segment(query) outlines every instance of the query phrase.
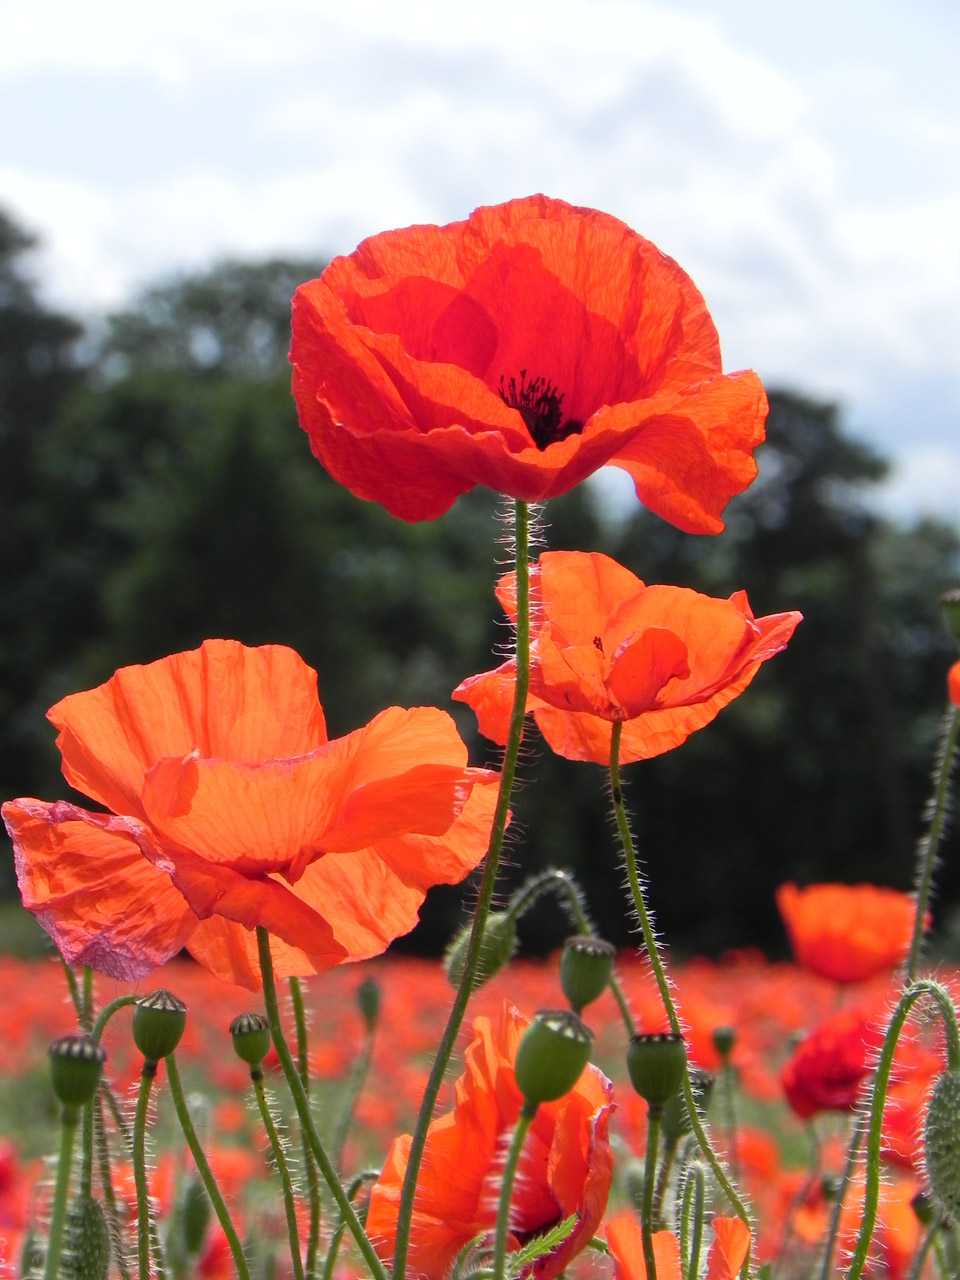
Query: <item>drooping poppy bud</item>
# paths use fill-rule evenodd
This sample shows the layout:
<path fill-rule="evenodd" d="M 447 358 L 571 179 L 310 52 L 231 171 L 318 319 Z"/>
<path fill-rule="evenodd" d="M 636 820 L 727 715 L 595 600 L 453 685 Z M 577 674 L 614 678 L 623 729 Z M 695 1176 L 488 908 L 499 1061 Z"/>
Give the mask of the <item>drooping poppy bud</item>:
<path fill-rule="evenodd" d="M 944 1211 L 955 1218 L 960 1214 L 960 1071 L 948 1070 L 941 1074 L 935 1084 L 930 1099 L 925 1123 L 924 1140 L 926 1169 L 932 1195 Z"/>
<path fill-rule="evenodd" d="M 106 1051 L 87 1035 L 72 1034 L 54 1040 L 48 1048 L 51 1071 L 51 1082 L 55 1095 L 65 1108 L 80 1108 L 92 1099 L 96 1092 L 107 1057 Z"/>
<path fill-rule="evenodd" d="M 133 1017 L 133 1035 L 136 1046 L 148 1063 L 157 1063 L 175 1050 L 182 1036 L 185 1027 L 187 1006 L 167 989 L 159 989 L 137 1001 Z"/>
<path fill-rule="evenodd" d="M 477 990 L 504 968 L 512 958 L 517 946 L 516 920 L 509 912 L 491 912 L 487 918 L 481 943 L 479 959 L 473 990 Z M 473 924 L 468 923 L 456 934 L 448 947 L 443 960 L 444 968 L 451 985 L 458 987 L 463 977 Z"/>
<path fill-rule="evenodd" d="M 526 1106 L 534 1109 L 542 1103 L 557 1100 L 572 1090 L 588 1062 L 593 1035 L 577 1014 L 569 1010 L 542 1010 L 537 1012 L 524 1033 L 517 1051 L 515 1066 L 516 1082 L 525 1099 Z"/>
<path fill-rule="evenodd" d="M 682 1036 L 676 1032 L 641 1034 L 632 1037 L 627 1056 L 627 1067 L 634 1089 L 647 1103 L 651 1111 L 662 1112 L 664 1105 L 679 1092 L 686 1063 L 686 1053 Z"/>
<path fill-rule="evenodd" d="M 579 1013 L 585 1006 L 598 998 L 606 988 L 612 975 L 615 949 L 611 944 L 600 938 L 587 935 L 579 935 L 567 939 L 562 952 L 560 966 L 560 979 L 564 993 L 574 1010 Z"/>
<path fill-rule="evenodd" d="M 260 1013 L 245 1013 L 234 1018 L 229 1027 L 234 1049 L 238 1056 L 252 1068 L 257 1070 L 269 1051 L 271 1043 L 271 1037 L 268 1020 Z"/>
<path fill-rule="evenodd" d="M 664 1106 L 662 1125 L 662 1131 L 665 1142 L 677 1142 L 693 1129 L 685 1096 L 679 1090 Z M 700 1119 L 704 1119 L 716 1080 L 713 1074 L 702 1069 L 694 1068 L 690 1070 L 691 1090 Z"/>

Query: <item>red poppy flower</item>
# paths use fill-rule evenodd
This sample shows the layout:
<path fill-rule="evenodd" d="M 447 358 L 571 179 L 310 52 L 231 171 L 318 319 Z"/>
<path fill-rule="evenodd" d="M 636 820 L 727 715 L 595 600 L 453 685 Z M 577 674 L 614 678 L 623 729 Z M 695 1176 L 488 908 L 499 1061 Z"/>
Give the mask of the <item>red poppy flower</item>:
<path fill-rule="evenodd" d="M 234 641 L 210 640 L 197 650 L 119 671 L 101 687 L 66 698 L 51 709 L 67 781 L 113 812 L 91 813 L 70 803 L 22 799 L 3 805 L 24 905 L 38 917 L 66 959 L 126 980 L 138 979 L 185 946 L 216 975 L 255 989 L 260 984 L 254 928 L 262 925 L 271 933 L 274 958 L 280 975 L 307 974 L 382 952 L 392 939 L 410 930 L 429 886 L 462 881 L 486 851 L 497 788 L 497 774 L 467 767 L 467 752 L 448 714 L 432 708 L 388 709 L 354 734 L 329 742 L 314 673 L 292 650 L 277 645 L 249 649 Z"/>
<path fill-rule="evenodd" d="M 751 1238 L 749 1228 L 738 1218 L 716 1217 L 711 1221 L 715 1237 L 709 1251 L 706 1280 L 734 1280 L 749 1252 Z M 641 1225 L 631 1213 L 621 1213 L 608 1222 L 606 1232 L 611 1254 L 614 1259 L 614 1280 L 646 1280 L 646 1268 L 643 1255 Z M 680 1244 L 673 1232 L 663 1230 L 653 1234 L 654 1257 L 658 1280 L 682 1280 Z"/>
<path fill-rule="evenodd" d="M 948 695 L 950 699 L 956 706 L 960 707 L 960 660 L 950 668 L 948 675 Z"/>
<path fill-rule="evenodd" d="M 756 619 L 742 591 L 724 602 L 675 586 L 647 586 L 615 561 L 597 553 L 547 552 L 531 570 L 531 681 L 527 707 L 552 750 L 570 759 L 608 763 L 613 722 L 623 722 L 620 759 L 624 762 L 655 756 L 679 745 L 695 730 L 707 724 L 749 684 L 762 662 L 784 648 L 802 615 L 793 612 Z M 452 696 L 474 708 L 481 733 L 499 744 L 506 743 L 515 685 L 515 659 L 497 669 L 462 681 Z M 497 597 L 512 620 L 516 619 L 516 578 L 510 573 L 498 584 Z"/>
<path fill-rule="evenodd" d="M 917 904 L 912 896 L 889 888 L 871 885 L 817 884 L 800 890 L 794 883 L 785 883 L 778 888 L 776 898 L 798 964 L 814 973 L 837 982 L 857 982 L 891 970 L 905 958 L 910 947 Z"/>
<path fill-rule="evenodd" d="M 529 501 L 555 498 L 607 463 L 628 471 L 644 504 L 685 531 L 719 533 L 723 508 L 757 474 L 752 452 L 762 440 L 768 402 L 754 373 L 722 374 L 718 336 L 700 293 L 678 265 L 614 217 L 538 195 L 475 211 L 468 220 L 443 227 L 418 226 L 374 236 L 298 290 L 293 303 L 293 392 L 314 453 L 331 475 L 357 496 L 382 503 L 391 513 L 411 521 L 436 518 L 477 484 Z"/>
<path fill-rule="evenodd" d="M 478 1017 L 473 1023 L 474 1037 L 465 1054 L 465 1074 L 456 1082 L 454 1110 L 430 1124 L 413 1215 L 409 1260 L 410 1272 L 425 1280 L 443 1280 L 460 1250 L 475 1237 L 494 1230 L 505 1149 L 523 1102 L 513 1071 L 517 1048 L 527 1021 L 505 1001 L 496 1030 L 488 1017 Z M 572 1234 L 554 1251 L 538 1260 L 532 1272 L 539 1280 L 554 1278 L 587 1246 L 603 1216 L 612 1177 L 612 1159 L 607 1130 L 612 1105 L 612 1085 L 597 1068 L 589 1066 L 566 1098 L 539 1106 L 522 1151 L 511 1215 L 512 1248 L 574 1214 L 579 1218 Z M 406 1135 L 394 1141 L 371 1198 L 366 1227 L 381 1258 L 393 1257 L 399 1201 L 412 1139 Z"/>

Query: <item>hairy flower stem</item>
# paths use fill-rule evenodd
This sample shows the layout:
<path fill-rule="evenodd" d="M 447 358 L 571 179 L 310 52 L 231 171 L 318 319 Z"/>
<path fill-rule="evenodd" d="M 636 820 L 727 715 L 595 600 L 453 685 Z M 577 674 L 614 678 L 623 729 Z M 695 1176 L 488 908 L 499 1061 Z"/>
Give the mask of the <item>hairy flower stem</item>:
<path fill-rule="evenodd" d="M 321 1280 L 332 1280 L 340 1247 L 346 1224 L 341 1216 L 335 1229 L 328 1248 Z M 379 1176 L 379 1170 L 364 1171 L 356 1176 L 347 1188 L 347 1197 L 352 1202 L 365 1182 L 375 1182 Z"/>
<path fill-rule="evenodd" d="M 887 1029 L 875 1073 L 869 1112 L 869 1127 L 867 1132 L 866 1181 L 860 1230 L 846 1280 L 859 1280 L 862 1275 L 877 1219 L 881 1176 L 882 1123 L 895 1050 L 905 1022 L 913 1006 L 922 995 L 930 996 L 938 1006 L 944 1026 L 949 1070 L 960 1070 L 960 1029 L 955 1008 L 948 990 L 938 983 L 923 979 L 910 986 L 901 996 Z"/>
<path fill-rule="evenodd" d="M 313 1280 L 317 1273 L 317 1264 L 321 1218 L 321 1199 L 316 1165 L 305 1133 L 301 1130 L 304 1166 L 307 1179 L 309 1207 L 309 1221 L 305 1273 L 306 1280 Z M 297 1034 L 297 1067 L 305 1092 L 309 1099 L 310 1085 L 308 1040 L 306 1015 L 301 980 L 294 976 L 289 979 L 289 984 Z"/>
<path fill-rule="evenodd" d="M 560 896 L 579 932 L 584 935 L 595 934 L 595 929 L 585 909 L 583 893 L 573 876 L 563 869 L 549 868 L 530 879 L 512 896 L 505 913 L 517 920 L 530 909 L 541 896 L 552 891 Z M 610 978 L 609 986 L 618 1005 L 628 1038 L 632 1038 L 637 1031 L 618 979 L 615 973 Z"/>
<path fill-rule="evenodd" d="M 272 1116 L 266 1095 L 262 1070 L 256 1068 L 251 1071 L 251 1079 L 261 1119 L 267 1134 L 274 1160 L 281 1182 L 292 1262 L 295 1280 L 304 1280 L 295 1202 L 289 1170 L 281 1140 Z"/>
<path fill-rule="evenodd" d="M 309 1100 L 286 1041 L 282 1028 L 268 932 L 262 927 L 257 927 L 258 950 L 266 1010 L 270 1025 L 273 1042 L 296 1107 L 302 1128 L 320 1172 L 325 1181 L 375 1280 L 388 1280 L 387 1272 L 377 1255 L 343 1187 L 319 1137 L 310 1109 Z"/>
<path fill-rule="evenodd" d="M 682 1037 L 683 1029 L 673 1000 L 650 914 L 646 906 L 633 839 L 623 801 L 619 757 L 622 722 L 615 722 L 612 728 L 610 766 L 610 784 L 617 827 L 620 835 L 634 908 L 641 928 L 648 956 L 672 1032 Z M 700 1118 L 687 1063 L 684 1072 L 682 1089 L 691 1125 L 699 1147 L 720 1186 L 738 1217 L 752 1230 L 749 1213 L 712 1148 Z"/>
<path fill-rule="evenodd" d="M 445 1073 L 455 1046 L 477 975 L 486 921 L 490 911 L 502 852 L 523 730 L 530 676 L 530 603 L 529 568 L 530 515 L 527 503 L 517 500 L 515 504 L 515 552 L 517 617 L 516 628 L 516 685 L 507 743 L 505 748 L 497 805 L 462 976 L 423 1096 L 411 1143 L 398 1212 L 393 1274 L 396 1280 L 404 1280 L 416 1190 L 428 1131 Z"/>
<path fill-rule="evenodd" d="M 924 1239 L 920 1248 L 917 1252 L 906 1280 L 920 1280 L 928 1254 L 935 1243 L 943 1222 L 938 1218 L 930 1227 Z"/>
<path fill-rule="evenodd" d="M 504 1280 L 505 1275 L 511 1203 L 515 1181 L 524 1142 L 537 1110 L 537 1105 L 525 1102 L 522 1107 L 512 1136 L 502 1176 L 494 1239 L 493 1280 Z"/>
<path fill-rule="evenodd" d="M 145 1139 L 150 1093 L 157 1068 L 157 1063 L 145 1061 L 142 1069 L 134 1121 L 132 1157 L 137 1206 L 138 1273 L 141 1280 L 150 1280 L 150 1232 L 151 1218 L 146 1168 Z"/>
<path fill-rule="evenodd" d="M 249 1271 L 240 1240 L 213 1175 L 192 1121 L 186 1101 L 175 1056 L 172 1052 L 165 1059 L 170 1088 L 180 1125 L 202 1181 L 229 1245 L 239 1280 L 250 1280 Z"/>
<path fill-rule="evenodd" d="M 927 811 L 928 829 L 917 844 L 916 909 L 911 945 L 906 967 L 906 983 L 912 983 L 916 978 L 924 936 L 926 915 L 930 897 L 939 844 L 943 834 L 949 807 L 950 782 L 960 731 L 960 708 L 951 706 L 947 712 L 934 771 L 934 788 Z"/>
<path fill-rule="evenodd" d="M 705 1179 L 703 1169 L 697 1162 L 690 1166 L 684 1181 L 680 1220 L 680 1235 L 682 1270 L 685 1280 L 698 1280 L 705 1208 Z"/>
<path fill-rule="evenodd" d="M 64 1106 L 61 1113 L 61 1137 L 58 1160 L 57 1173 L 44 1272 L 44 1280 L 56 1280 L 60 1273 L 60 1263 L 67 1212 L 74 1140 L 80 1114 L 77 1108 Z"/>
<path fill-rule="evenodd" d="M 657 1280 L 656 1265 L 653 1243 L 654 1205 L 654 1189 L 656 1178 L 658 1148 L 662 1117 L 662 1107 L 648 1107 L 647 1145 L 645 1157 L 644 1180 L 641 1214 L 641 1226 L 642 1246 L 647 1280 Z"/>

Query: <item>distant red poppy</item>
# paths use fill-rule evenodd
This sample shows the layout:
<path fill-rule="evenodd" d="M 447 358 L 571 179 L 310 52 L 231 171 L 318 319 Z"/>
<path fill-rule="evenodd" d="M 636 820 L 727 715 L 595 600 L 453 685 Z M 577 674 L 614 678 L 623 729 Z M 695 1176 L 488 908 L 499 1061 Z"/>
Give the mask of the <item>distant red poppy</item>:
<path fill-rule="evenodd" d="M 948 694 L 950 699 L 956 706 L 960 707 L 960 660 L 950 668 L 948 675 Z"/>
<path fill-rule="evenodd" d="M 248 649 L 235 641 L 209 640 L 196 650 L 120 671 L 96 689 L 67 697 L 51 709 L 67 781 L 113 812 L 95 814 L 69 803 L 21 799 L 3 805 L 24 905 L 38 917 L 69 963 L 86 963 L 112 976 L 135 981 L 184 947 L 218 976 L 255 989 L 260 983 L 254 929 L 268 929 L 279 975 L 308 974 L 378 953 L 416 923 L 418 910 L 431 884 L 460 882 L 486 851 L 498 783 L 497 774 L 467 767 L 467 752 L 448 714 L 432 708 L 388 709 L 355 733 L 328 742 L 314 671 L 282 645 Z"/>
<path fill-rule="evenodd" d="M 738 1218 L 716 1217 L 711 1221 L 715 1237 L 709 1251 L 705 1280 L 735 1280 L 749 1252 L 751 1238 L 749 1228 Z M 631 1213 L 621 1213 L 610 1219 L 606 1228 L 608 1244 L 614 1260 L 614 1280 L 646 1280 L 647 1273 L 642 1250 L 642 1234 L 640 1224 Z M 682 1280 L 680 1245 L 675 1233 L 664 1230 L 653 1234 L 654 1258 L 658 1280 Z"/>
<path fill-rule="evenodd" d="M 691 733 L 707 724 L 750 683 L 763 661 L 784 649 L 802 615 L 793 612 L 755 619 L 743 592 L 721 601 L 677 586 L 647 586 L 613 559 L 596 553 L 546 552 L 531 571 L 531 681 L 527 707 L 552 750 L 570 759 L 608 763 L 613 722 L 623 722 L 620 759 L 624 762 L 655 756 L 680 745 Z M 452 696 L 472 706 L 483 735 L 501 744 L 506 742 L 517 667 L 513 658 L 497 669 L 466 679 Z M 498 585 L 497 596 L 510 618 L 516 620 L 516 576 L 510 573 Z"/>
<path fill-rule="evenodd" d="M 528 1021 L 505 1001 L 497 1028 L 488 1017 L 475 1018 L 473 1039 L 465 1053 L 465 1074 L 456 1082 L 454 1110 L 430 1124 L 415 1204 L 410 1238 L 409 1271 L 423 1280 L 444 1280 L 462 1246 L 495 1226 L 503 1156 L 523 1100 L 514 1078 L 516 1051 Z M 612 1104 L 612 1085 L 598 1069 L 589 1065 L 567 1097 L 539 1106 L 521 1155 L 511 1216 L 512 1248 L 572 1215 L 579 1217 L 573 1232 L 559 1247 L 536 1262 L 532 1274 L 539 1280 L 555 1278 L 588 1245 L 603 1216 L 612 1177 L 612 1159 L 607 1130 Z M 395 1140 L 372 1193 L 366 1227 L 381 1258 L 393 1258 L 399 1202 L 411 1141 L 408 1135 Z"/>
<path fill-rule="evenodd" d="M 719 533 L 723 509 L 757 474 L 752 452 L 762 440 L 768 401 L 754 372 L 722 375 L 718 335 L 700 294 L 680 266 L 610 215 L 537 195 L 474 211 L 467 221 L 444 226 L 417 226 L 373 236 L 298 290 L 293 303 L 293 390 L 314 453 L 338 483 L 409 521 L 436 518 L 476 484 L 531 502 L 565 493 L 604 464 L 616 465 L 631 474 L 639 497 L 651 510 L 690 533 Z"/>
<path fill-rule="evenodd" d="M 916 909 L 915 899 L 910 895 L 886 887 L 871 885 L 817 884 L 801 889 L 791 882 L 778 887 L 776 898 L 797 963 L 815 974 L 839 982 L 857 982 L 891 970 L 905 958 L 910 948 Z"/>

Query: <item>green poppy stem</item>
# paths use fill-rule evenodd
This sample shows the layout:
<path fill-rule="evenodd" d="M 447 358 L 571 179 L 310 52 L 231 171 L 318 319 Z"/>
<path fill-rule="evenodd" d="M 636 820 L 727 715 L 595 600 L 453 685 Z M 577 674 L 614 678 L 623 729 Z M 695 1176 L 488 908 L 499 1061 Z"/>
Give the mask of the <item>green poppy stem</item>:
<path fill-rule="evenodd" d="M 929 818 L 927 830 L 919 841 L 917 851 L 916 894 L 916 906 L 911 944 L 906 967 L 906 983 L 911 983 L 916 979 L 926 926 L 926 915 L 930 897 L 939 844 L 942 837 L 949 808 L 950 782 L 960 731 L 960 708 L 951 705 L 947 711 L 937 754 L 933 778 L 934 787 L 928 810 Z"/>
<path fill-rule="evenodd" d="M 676 1034 L 682 1036 L 683 1030 L 670 988 L 651 917 L 646 905 L 638 867 L 636 851 L 623 800 L 619 756 L 623 722 L 614 722 L 612 728 L 610 762 L 610 785 L 616 823 L 620 835 L 634 908 L 641 928 L 648 956 L 671 1029 Z M 688 1062 L 685 1067 L 682 1086 L 689 1117 L 698 1145 L 737 1216 L 752 1230 L 750 1216 L 745 1205 L 737 1193 L 710 1143 L 700 1118 L 693 1090 Z"/>
<path fill-rule="evenodd" d="M 151 1215 L 146 1171 L 145 1136 L 150 1093 L 156 1072 L 156 1063 L 143 1062 L 134 1121 L 132 1158 L 137 1205 L 138 1272 L 141 1280 L 150 1280 L 150 1257 Z"/>
<path fill-rule="evenodd" d="M 309 1209 L 309 1219 L 305 1271 L 306 1280 L 314 1280 L 317 1271 L 321 1217 L 321 1198 L 316 1166 L 306 1135 L 301 1131 L 304 1166 L 307 1178 Z M 289 983 L 297 1036 L 297 1067 L 305 1092 L 309 1099 L 310 1089 L 308 1034 L 302 985 L 298 977 L 294 976 L 289 979 Z"/>
<path fill-rule="evenodd" d="M 641 1219 L 642 1246 L 647 1280 L 657 1280 L 656 1264 L 653 1243 L 654 1205 L 654 1191 L 656 1179 L 658 1147 L 662 1116 L 662 1108 L 648 1108 L 647 1146 L 645 1156 L 644 1180 Z"/>
<path fill-rule="evenodd" d="M 504 1280 L 505 1276 L 510 1214 L 514 1185 L 524 1142 L 537 1109 L 536 1105 L 523 1104 L 513 1132 L 501 1181 L 494 1240 L 493 1280 Z M 654 1275 L 650 1280 L 656 1280 Z"/>
<path fill-rule="evenodd" d="M 61 1134 L 56 1181 L 43 1280 L 56 1280 L 60 1273 L 60 1262 L 68 1204 L 74 1139 L 79 1120 L 79 1112 L 76 1108 L 64 1106 L 61 1113 Z"/>
<path fill-rule="evenodd" d="M 529 567 L 530 515 L 527 503 L 517 500 L 515 504 L 515 551 L 517 619 L 516 624 L 516 685 L 507 743 L 505 748 L 498 799 L 462 977 L 451 1010 L 423 1096 L 411 1143 L 398 1212 L 393 1274 L 396 1280 L 404 1280 L 417 1184 L 429 1126 L 475 983 L 486 921 L 490 911 L 500 863 L 524 725 L 530 676 L 530 600 Z"/>
<path fill-rule="evenodd" d="M 262 1070 L 257 1068 L 251 1071 L 251 1079 L 262 1123 L 267 1134 L 281 1184 L 290 1245 L 291 1257 L 295 1280 L 304 1280 L 304 1272 L 301 1254 L 295 1202 L 289 1169 L 281 1140 L 271 1113 L 265 1089 Z"/>

